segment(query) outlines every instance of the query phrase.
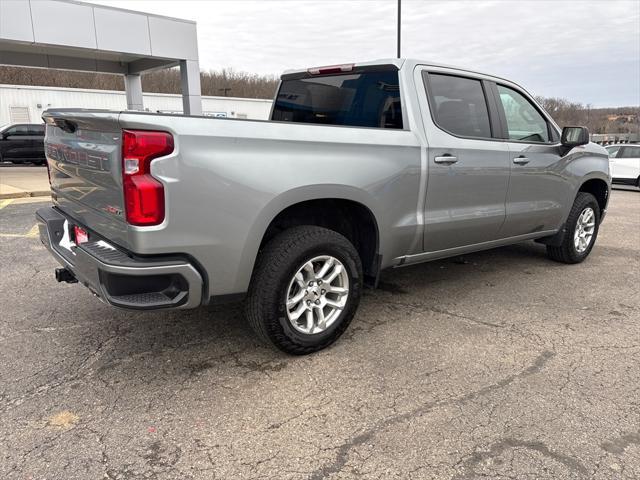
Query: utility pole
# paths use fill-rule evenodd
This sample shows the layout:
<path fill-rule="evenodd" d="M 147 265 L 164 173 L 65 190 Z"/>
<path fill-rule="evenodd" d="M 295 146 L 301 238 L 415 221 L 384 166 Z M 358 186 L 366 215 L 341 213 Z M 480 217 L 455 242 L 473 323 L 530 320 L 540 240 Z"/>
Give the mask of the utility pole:
<path fill-rule="evenodd" d="M 401 58 L 401 0 L 397 0 L 397 58 Z"/>

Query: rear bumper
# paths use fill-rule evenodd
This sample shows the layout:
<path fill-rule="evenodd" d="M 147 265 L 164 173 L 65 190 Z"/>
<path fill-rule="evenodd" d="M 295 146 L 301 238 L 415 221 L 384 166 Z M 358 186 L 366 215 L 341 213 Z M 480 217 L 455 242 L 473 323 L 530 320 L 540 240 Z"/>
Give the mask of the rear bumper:
<path fill-rule="evenodd" d="M 199 272 L 187 259 L 173 256 L 146 258 L 137 257 L 100 239 L 90 238 L 89 242 L 77 246 L 70 238 L 70 227 L 74 222 L 54 208 L 48 207 L 39 209 L 36 213 L 41 241 L 56 259 L 95 295 L 108 304 L 122 308 L 141 310 L 165 308 L 193 308 L 202 304 L 203 280 Z"/>

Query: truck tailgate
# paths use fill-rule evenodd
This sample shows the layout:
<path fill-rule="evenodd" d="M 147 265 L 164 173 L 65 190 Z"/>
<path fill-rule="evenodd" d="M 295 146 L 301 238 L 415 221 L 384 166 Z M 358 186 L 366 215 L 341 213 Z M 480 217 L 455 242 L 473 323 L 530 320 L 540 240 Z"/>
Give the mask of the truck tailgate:
<path fill-rule="evenodd" d="M 118 112 L 61 109 L 47 112 L 43 115 L 46 124 L 45 149 L 51 181 L 52 197 L 55 205 L 80 223 L 122 245 L 127 246 L 127 226 L 124 215 L 124 201 L 122 183 L 121 150 L 122 135 L 118 122 Z"/>

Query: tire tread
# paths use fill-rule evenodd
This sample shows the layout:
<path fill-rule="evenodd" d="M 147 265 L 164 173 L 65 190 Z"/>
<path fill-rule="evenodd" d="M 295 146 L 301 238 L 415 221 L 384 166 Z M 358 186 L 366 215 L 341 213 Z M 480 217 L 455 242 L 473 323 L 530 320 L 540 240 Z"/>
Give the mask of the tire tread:
<path fill-rule="evenodd" d="M 281 350 L 294 355 L 305 355 L 322 349 L 335 341 L 349 325 L 351 318 L 345 318 L 332 335 L 321 343 L 313 345 L 302 345 L 295 342 L 282 333 L 272 321 L 265 317 L 265 312 L 274 311 L 278 308 L 278 302 L 271 300 L 273 292 L 266 291 L 265 285 L 270 286 L 278 284 L 283 269 L 289 266 L 292 258 L 308 249 L 323 243 L 330 243 L 347 252 L 357 260 L 358 277 L 355 281 L 360 282 L 362 277 L 358 254 L 349 240 L 335 231 L 316 226 L 297 226 L 288 229 L 273 238 L 258 255 L 245 305 L 245 316 L 250 326 L 262 342 L 274 345 Z"/>
<path fill-rule="evenodd" d="M 596 241 L 598 230 L 598 224 L 600 217 L 600 211 L 598 203 L 596 199 L 592 194 L 585 192 L 578 192 L 567 219 L 566 225 L 567 229 L 565 232 L 562 244 L 558 246 L 547 245 L 547 254 L 552 260 L 563 263 L 570 264 L 580 263 L 588 256 Z M 576 255 L 573 244 L 573 227 L 583 209 L 590 203 L 596 214 L 596 228 L 594 232 L 594 237 L 590 246 L 585 255 Z"/>

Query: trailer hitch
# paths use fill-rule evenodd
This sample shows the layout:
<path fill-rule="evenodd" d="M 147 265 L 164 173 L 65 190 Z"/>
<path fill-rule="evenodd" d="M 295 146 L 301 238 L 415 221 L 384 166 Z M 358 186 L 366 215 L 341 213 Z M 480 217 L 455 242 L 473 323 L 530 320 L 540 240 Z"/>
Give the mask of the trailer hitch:
<path fill-rule="evenodd" d="M 65 268 L 55 268 L 55 277 L 58 282 L 77 283 L 78 281 L 73 272 Z"/>

